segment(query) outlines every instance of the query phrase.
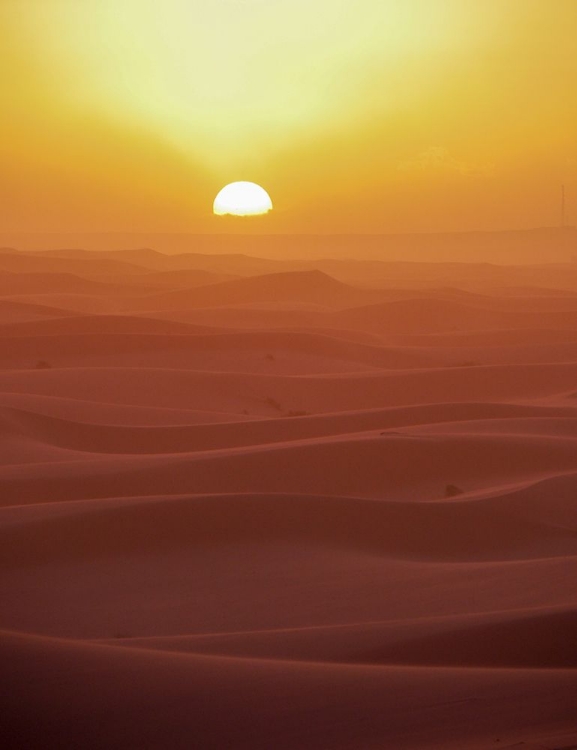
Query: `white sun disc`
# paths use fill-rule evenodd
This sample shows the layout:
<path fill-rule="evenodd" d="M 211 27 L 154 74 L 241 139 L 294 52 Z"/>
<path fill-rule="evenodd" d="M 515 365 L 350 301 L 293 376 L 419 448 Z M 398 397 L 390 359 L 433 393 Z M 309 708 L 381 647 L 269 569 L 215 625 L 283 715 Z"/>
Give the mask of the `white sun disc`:
<path fill-rule="evenodd" d="M 254 182 L 238 181 L 229 184 L 222 188 L 214 200 L 213 211 L 215 215 L 226 215 L 245 216 L 265 214 L 272 210 L 273 206 L 271 199 L 266 190 Z"/>

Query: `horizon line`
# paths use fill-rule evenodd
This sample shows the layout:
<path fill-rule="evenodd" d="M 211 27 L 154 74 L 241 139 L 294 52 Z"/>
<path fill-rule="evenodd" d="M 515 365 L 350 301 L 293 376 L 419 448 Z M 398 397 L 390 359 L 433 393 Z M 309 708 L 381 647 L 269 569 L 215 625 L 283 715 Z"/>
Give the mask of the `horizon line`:
<path fill-rule="evenodd" d="M 547 225 L 525 228 L 485 229 L 426 231 L 386 232 L 281 232 L 258 233 L 240 232 L 213 232 L 142 230 L 49 230 L 27 231 L 23 230 L 9 231 L 0 231 L 0 237 L 10 235 L 25 235 L 29 236 L 48 235 L 155 235 L 181 236 L 251 238 L 282 237 L 394 237 L 490 234 L 525 233 L 544 231 L 550 231 L 564 233 L 577 230 L 577 224 L 567 224 L 563 226 Z"/>

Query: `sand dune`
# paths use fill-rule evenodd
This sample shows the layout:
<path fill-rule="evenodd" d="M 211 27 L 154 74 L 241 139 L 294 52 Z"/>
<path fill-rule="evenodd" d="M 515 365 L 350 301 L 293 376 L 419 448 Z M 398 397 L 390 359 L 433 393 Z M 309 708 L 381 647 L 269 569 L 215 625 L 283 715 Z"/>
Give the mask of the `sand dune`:
<path fill-rule="evenodd" d="M 124 639 L 123 646 L 185 654 L 207 654 L 271 660 L 329 662 L 340 664 L 439 666 L 471 666 L 503 668 L 565 668 L 577 666 L 577 654 L 572 645 L 577 613 L 573 608 L 546 610 L 515 610 L 487 614 L 426 618 L 404 621 L 402 631 L 396 621 L 333 626 L 207 635 Z M 115 646 L 116 641 L 111 639 L 108 643 Z"/>
<path fill-rule="evenodd" d="M 38 511 L 32 514 L 32 522 L 26 522 L 27 513 L 20 513 L 21 523 L 14 521 L 2 530 L 2 564 L 8 567 L 35 566 L 65 561 L 77 563 L 95 558 L 154 553 L 236 544 L 268 544 L 276 542 L 349 549 L 401 559 L 450 561 L 524 559 L 577 555 L 577 510 L 571 500 L 577 484 L 576 475 L 570 474 L 511 492 L 454 501 L 418 502 L 370 501 L 344 497 L 307 496 L 302 494 L 203 496 L 156 498 L 84 508 L 84 503 L 68 503 L 69 509 L 43 519 Z M 553 487 L 561 491 L 562 501 L 558 499 L 551 510 L 547 505 L 547 492 Z"/>
<path fill-rule="evenodd" d="M 39 321 L 26 321 L 10 324 L 0 324 L 0 336 L 17 337 L 22 336 L 39 339 L 45 336 L 74 335 L 82 336 L 97 334 L 137 334 L 160 335 L 183 334 L 202 334 L 215 333 L 214 329 L 205 327 L 198 327 L 188 324 L 123 315 L 97 315 L 79 316 L 69 315 L 64 318 L 52 318 Z"/>
<path fill-rule="evenodd" d="M 335 256 L 300 258 L 317 240 L 302 238 L 289 260 L 250 257 L 244 238 L 223 238 L 205 255 L 205 239 L 182 238 L 181 253 L 170 257 L 151 249 L 98 252 L 80 249 L 0 253 L 0 644 L 3 675 L 2 742 L 10 748 L 225 748 L 310 750 L 495 750 L 570 750 L 577 747 L 577 653 L 574 636 L 577 620 L 577 279 L 574 264 L 499 266 L 487 263 L 384 262 L 368 239 L 369 254 L 350 261 L 340 253 L 351 238 L 333 238 Z"/>
<path fill-rule="evenodd" d="M 577 326 L 577 310 L 532 311 L 503 311 L 471 306 L 452 301 L 432 298 L 401 300 L 341 311 L 332 315 L 336 323 L 344 327 L 357 327 L 367 330 L 384 333 L 439 333 L 470 330 L 529 328 L 535 329 L 546 328 L 561 330 L 575 330 Z"/>
<path fill-rule="evenodd" d="M 458 354 L 445 356 L 439 351 L 434 357 L 426 351 L 401 347 L 375 347 L 314 333 L 302 332 L 254 332 L 209 334 L 207 329 L 162 321 L 147 322 L 132 318 L 105 317 L 97 316 L 82 320 L 52 321 L 40 327 L 43 333 L 32 335 L 33 327 L 25 327 L 25 336 L 14 334 L 19 330 L 12 327 L 9 345 L 0 355 L 0 366 L 24 368 L 35 362 L 39 352 L 50 352 L 52 365 L 57 367 L 86 366 L 161 366 L 167 368 L 187 368 L 201 370 L 229 370 L 270 373 L 299 374 L 379 369 L 401 369 L 441 366 L 458 361 Z M 7 331 L 0 326 L 0 337 Z"/>
<path fill-rule="evenodd" d="M 432 403 L 436 402 L 505 401 L 519 402 L 571 394 L 577 381 L 577 363 L 551 364 L 445 368 L 353 374 L 292 377 L 273 375 L 213 372 L 209 373 L 188 370 L 125 368 L 79 368 L 0 371 L 0 392 L 13 392 L 61 396 L 110 403 L 177 408 L 241 412 L 246 409 L 252 414 L 277 417 L 280 411 L 297 410 L 320 413 Z"/>
<path fill-rule="evenodd" d="M 405 334 L 384 336 L 380 340 L 399 345 L 404 345 L 420 347 L 444 347 L 464 349 L 479 347 L 483 349 L 490 348 L 506 348 L 510 350 L 523 346 L 537 346 L 574 343 L 577 339 L 576 333 L 571 330 L 566 330 L 523 328 L 515 329 L 466 331 L 425 334 Z"/>
<path fill-rule="evenodd" d="M 219 273 L 201 269 L 180 269 L 151 271 L 145 274 L 127 274 L 119 278 L 119 273 L 93 276 L 96 280 L 109 283 L 119 283 L 120 279 L 124 285 L 139 286 L 142 294 L 142 289 L 147 287 L 161 289 L 165 288 L 186 289 L 217 284 L 238 278 L 236 274 Z"/>
<path fill-rule="evenodd" d="M 124 300 L 110 296 L 103 296 L 96 294 L 79 294 L 72 292 L 52 292 L 48 291 L 43 293 L 23 294 L 12 296 L 5 295 L 3 299 L 9 302 L 16 301 L 31 305 L 42 305 L 66 310 L 73 314 L 115 314 L 125 309 L 126 305 Z"/>
<path fill-rule="evenodd" d="M 46 462 L 42 443 L 39 457 L 26 465 L 9 465 L 0 469 L 4 505 L 95 498 L 160 494 L 168 484 L 171 493 L 288 492 L 298 494 L 310 492 L 321 494 L 395 500 L 421 498 L 426 501 L 442 497 L 448 484 L 455 484 L 468 491 L 571 471 L 577 459 L 577 439 L 566 437 L 511 435 L 432 434 L 428 431 L 424 434 L 360 434 L 308 440 L 258 447 L 244 447 L 222 451 L 172 454 L 102 457 L 78 452 L 70 462 L 63 456 L 50 463 Z"/>
<path fill-rule="evenodd" d="M 72 274 L 89 278 L 94 274 L 114 274 L 118 272 L 122 274 L 135 273 L 145 273 L 146 269 L 134 264 L 115 258 L 99 258 L 91 255 L 87 255 L 79 259 L 60 257 L 53 257 L 49 254 L 41 253 L 34 254 L 15 252 L 13 253 L 0 253 L 0 270 L 16 273 L 57 273 Z"/>
<path fill-rule="evenodd" d="M 211 247 L 209 253 L 189 251 L 191 247 L 200 243 L 187 243 L 187 250 L 169 254 L 157 251 L 149 247 L 137 247 L 132 249 L 120 248 L 112 250 L 92 249 L 52 249 L 36 252 L 35 256 L 89 260 L 98 259 L 119 261 L 151 270 L 167 271 L 167 269 L 205 271 L 212 273 L 224 273 L 233 275 L 246 276 L 309 268 L 309 263 L 300 260 L 295 262 L 258 257 L 254 252 L 247 254 L 243 252 L 213 252 L 218 248 Z M 228 238 L 223 236 L 219 238 L 213 236 L 213 240 L 219 241 L 225 244 Z M 246 243 L 242 249 L 246 251 Z"/>
<path fill-rule="evenodd" d="M 290 748 L 307 744 L 320 748 L 373 747 L 385 733 L 396 744 L 421 744 L 426 736 L 428 747 L 467 746 L 471 734 L 488 742 L 519 737 L 510 731 L 511 723 L 521 723 L 529 707 L 532 714 L 530 731 L 551 736 L 553 728 L 569 737 L 570 725 L 562 720 L 575 696 L 575 683 L 571 671 L 459 670 L 421 670 L 292 664 L 138 652 L 103 646 L 89 646 L 7 634 L 3 639 L 4 653 L 12 670 L 25 675 L 34 663 L 38 678 L 32 688 L 18 679 L 9 701 L 9 730 L 12 737 L 31 741 L 30 715 L 15 710 L 24 697 L 35 706 L 34 725 L 42 730 L 45 747 L 57 747 L 62 741 L 62 725 L 67 725 L 66 740 L 91 748 L 127 744 L 137 747 L 189 747 L 191 735 L 202 747 L 268 748 L 272 732 L 279 748 Z M 65 683 L 54 680 L 64 661 L 73 665 Z M 407 722 L 407 716 L 417 704 L 424 707 L 419 719 Z M 96 721 L 98 715 L 110 717 L 106 723 Z M 257 711 L 261 719 L 256 723 L 250 719 Z M 523 698 L 502 699 L 522 692 Z M 309 727 L 311 711 L 317 720 Z M 176 701 L 175 684 L 182 699 Z M 92 674 L 89 685 L 83 676 Z M 225 713 L 227 722 L 217 720 Z M 132 697 L 126 702 L 127 689 Z"/>
<path fill-rule="evenodd" d="M 392 531 L 381 540 L 376 530 L 356 521 L 351 540 L 337 521 L 348 522 L 364 504 L 354 500 L 337 502 L 338 516 L 330 528 L 339 532 L 334 543 L 324 530 L 320 511 L 328 509 L 330 498 L 300 497 L 297 507 L 308 511 L 303 519 L 291 513 L 289 496 L 217 497 L 214 509 L 210 497 L 128 498 L 3 509 L 3 628 L 81 639 L 170 638 L 168 649 L 185 650 L 193 636 L 230 633 L 242 647 L 243 637 L 271 630 L 333 629 L 333 655 L 340 647 L 341 657 L 361 654 L 365 648 L 482 624 L 488 619 L 508 622 L 516 616 L 512 610 L 528 610 L 534 617 L 551 610 L 574 611 L 577 605 L 573 583 L 577 568 L 575 542 L 554 529 L 539 543 L 539 523 L 527 523 L 519 512 L 499 515 L 499 539 L 493 545 L 483 533 L 476 548 L 477 559 L 463 559 L 463 548 L 452 544 L 448 554 L 443 551 L 443 539 L 437 539 L 435 550 L 424 529 L 413 533 L 407 546 L 391 541 Z M 522 519 L 522 535 L 514 551 L 504 549 L 514 532 L 515 516 Z M 440 513 L 433 517 L 434 528 L 455 539 L 446 523 L 450 516 Z M 360 637 L 365 627 L 389 624 L 374 641 Z M 458 530 L 471 524 L 473 513 L 456 514 Z M 392 518 L 387 508 L 373 502 L 373 512 L 384 518 Z M 322 661 L 329 658 L 322 641 L 312 659 Z M 252 510 L 261 511 L 263 523 L 247 514 Z M 224 520 L 217 510 L 235 511 Z M 346 637 L 347 624 L 359 637 Z M 432 648 L 428 660 L 433 663 L 436 651 Z M 305 523 L 316 518 L 311 531 Z M 275 658 L 282 658 L 282 644 Z M 403 519 L 403 507 L 395 511 Z M 556 540 L 565 546 L 555 550 Z"/>
<path fill-rule="evenodd" d="M 142 311 L 133 311 L 129 314 L 139 314 L 143 316 L 207 326 L 225 327 L 231 329 L 290 329 L 315 330 L 319 328 L 342 330 L 336 321 L 313 305 L 285 304 L 276 304 L 272 302 L 264 305 L 237 307 L 213 307 L 192 309 L 184 307 L 177 309 L 163 310 L 153 309 Z M 349 331 L 349 338 L 359 333 L 366 336 L 368 332 L 363 332 L 359 329 Z M 379 334 L 368 334 L 375 338 L 379 338 Z"/>
<path fill-rule="evenodd" d="M 464 290 L 486 293 L 496 289 L 511 288 L 526 295 L 536 288 L 543 290 L 554 290 L 555 297 L 558 289 L 563 296 L 567 291 L 574 292 L 577 288 L 577 269 L 574 263 L 560 262 L 543 262 L 544 255 L 532 265 L 526 255 L 523 263 L 515 265 L 507 264 L 503 256 L 488 263 L 486 257 L 478 263 L 463 257 L 461 244 L 458 257 L 442 262 L 437 258 L 425 263 L 422 256 L 416 260 L 404 258 L 393 261 L 373 260 L 353 260 L 349 258 L 320 260 L 313 262 L 316 267 L 337 278 L 351 279 L 351 283 L 364 283 L 398 289 L 417 288 L 423 289 L 438 286 L 443 283 Z"/>
<path fill-rule="evenodd" d="M 239 413 L 150 406 L 143 406 L 42 395 L 10 392 L 0 392 L 0 405 L 26 411 L 33 414 L 53 416 L 60 419 L 83 420 L 83 423 L 122 427 L 126 426 L 183 425 L 189 426 L 198 424 L 240 421 L 247 422 L 258 418 Z"/>
<path fill-rule="evenodd" d="M 69 273 L 42 273 L 34 272 L 24 273 L 2 272 L 0 276 L 0 295 L 28 295 L 35 294 L 42 295 L 47 293 L 82 294 L 117 297 L 142 293 L 141 287 L 135 288 L 131 284 L 114 282 L 104 282 L 82 277 Z M 159 287 L 150 279 L 147 286 L 153 291 Z"/>
<path fill-rule="evenodd" d="M 104 314 L 79 316 L 68 312 L 68 320 L 31 321 L 26 307 L 26 321 L 0 325 L 0 336 L 10 336 L 12 340 L 0 356 L 0 364 L 5 367 L 22 368 L 33 366 L 39 353 L 48 349 L 55 354 L 50 361 L 53 366 L 136 366 L 271 373 L 300 374 L 330 372 L 350 372 L 374 369 L 396 369 L 514 364 L 569 363 L 577 360 L 577 344 L 572 333 L 558 332 L 559 342 L 540 343 L 546 337 L 514 331 L 501 336 L 492 332 L 472 334 L 470 338 L 462 335 L 414 336 L 385 336 L 383 340 L 346 330 L 315 328 L 314 333 L 309 329 L 295 328 L 265 333 L 263 329 L 241 330 L 235 335 L 222 326 L 193 324 L 173 320 Z M 224 321 L 208 316 L 211 324 Z M 196 338 L 186 338 L 184 334 L 194 334 Z M 484 340 L 496 343 L 482 345 Z M 520 339 L 528 343 L 515 343 Z"/>
<path fill-rule="evenodd" d="M 365 303 L 370 299 L 379 300 L 384 296 L 378 291 L 359 289 L 336 280 L 319 270 L 287 272 L 244 278 L 198 288 L 192 291 L 186 289 L 152 295 L 130 305 L 135 309 L 153 310 L 204 307 L 235 306 L 245 304 L 289 302 L 307 303 L 329 308 L 343 308 Z"/>
<path fill-rule="evenodd" d="M 237 422 L 226 422 L 233 415 L 222 413 L 220 422 L 207 427 L 196 422 L 198 412 L 168 409 L 124 406 L 19 394 L 0 394 L 0 415 L 14 433 L 57 446 L 88 452 L 135 454 L 175 453 L 266 444 L 357 433 L 373 430 L 385 431 L 418 425 L 418 431 L 449 432 L 457 431 L 520 434 L 576 436 L 577 408 L 485 403 L 450 403 L 315 415 L 247 420 L 246 415 L 240 415 Z M 180 417 L 180 425 L 169 425 L 175 414 Z M 157 424 L 163 416 L 167 422 L 166 426 Z M 78 421 L 78 416 L 83 413 L 84 422 Z M 133 422 L 137 418 L 151 422 Z M 183 422 L 189 413 L 190 423 Z"/>
<path fill-rule="evenodd" d="M 4 323 L 10 323 L 32 321 L 36 321 L 47 318 L 57 318 L 69 316 L 73 313 L 67 310 L 44 305 L 26 303 L 15 299 L 5 299 L 0 299 L 0 320 Z"/>

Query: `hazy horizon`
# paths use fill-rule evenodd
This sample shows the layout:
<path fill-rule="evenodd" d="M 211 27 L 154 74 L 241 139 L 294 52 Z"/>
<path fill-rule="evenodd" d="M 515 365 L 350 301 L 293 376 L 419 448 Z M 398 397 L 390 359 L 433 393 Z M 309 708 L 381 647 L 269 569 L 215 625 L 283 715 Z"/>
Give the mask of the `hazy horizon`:
<path fill-rule="evenodd" d="M 210 254 L 241 253 L 258 257 L 266 257 L 289 261 L 299 259 L 303 261 L 330 257 L 357 260 L 452 262 L 531 263 L 558 262 L 574 262 L 577 255 L 577 231 L 574 226 L 545 227 L 522 230 L 514 229 L 502 231 L 492 230 L 463 232 L 395 234 L 332 234 L 328 233 L 310 234 L 282 233 L 270 234 L 231 233 L 105 232 L 83 233 L 0 233 L 0 247 L 31 251 L 44 251 L 75 248 L 93 251 L 122 251 L 148 248 L 168 254 L 189 253 L 206 253 Z"/>

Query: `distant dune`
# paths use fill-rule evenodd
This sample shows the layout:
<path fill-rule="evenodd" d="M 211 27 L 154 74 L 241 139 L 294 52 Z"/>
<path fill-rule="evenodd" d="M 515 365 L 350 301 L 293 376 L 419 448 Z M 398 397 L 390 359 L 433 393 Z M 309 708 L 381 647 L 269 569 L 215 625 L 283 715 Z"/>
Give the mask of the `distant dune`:
<path fill-rule="evenodd" d="M 126 273 L 144 273 L 145 271 L 141 266 L 132 264 L 121 260 L 87 256 L 77 259 L 63 258 L 59 256 L 53 257 L 48 254 L 33 254 L 18 252 L 0 253 L 0 270 L 15 273 L 57 273 L 72 274 L 81 276 L 96 273 L 103 274 Z"/>
<path fill-rule="evenodd" d="M 225 255 L 245 254 L 275 259 L 292 258 L 347 258 L 443 262 L 542 263 L 569 261 L 577 247 L 577 230 L 573 227 L 544 227 L 530 230 L 376 235 L 364 234 L 351 235 L 237 234 L 117 233 L 67 234 L 0 234 L 0 245 L 31 250 L 50 250 L 54 248 L 82 247 L 89 250 L 122 251 L 127 259 L 146 254 L 151 264 L 155 262 L 150 247 L 169 254 L 192 253 Z M 146 248 L 143 250 L 126 250 L 126 248 Z"/>
<path fill-rule="evenodd" d="M 63 318 L 74 314 L 70 311 L 45 305 L 28 303 L 16 299 L 6 298 L 0 298 L 0 319 L 4 322 L 8 323 L 36 321 L 48 318 Z"/>
<path fill-rule="evenodd" d="M 215 285 L 197 288 L 192 292 L 187 290 L 168 292 L 151 296 L 140 302 L 139 308 L 153 310 L 204 307 L 234 306 L 247 304 L 256 305 L 263 303 L 284 303 L 288 302 L 318 305 L 319 307 L 338 308 L 351 307 L 371 299 L 380 300 L 384 296 L 377 291 L 360 289 L 344 284 L 317 270 L 298 272 L 287 272 L 234 280 Z"/>
<path fill-rule="evenodd" d="M 176 268 L 175 270 L 163 271 L 150 271 L 144 274 L 127 274 L 121 277 L 118 273 L 112 274 L 93 275 L 96 280 L 111 283 L 118 283 L 120 279 L 126 285 L 139 286 L 144 289 L 148 288 L 161 290 L 165 288 L 186 289 L 220 283 L 238 278 L 237 274 L 231 274 L 215 272 L 199 269 Z"/>
<path fill-rule="evenodd" d="M 216 332 L 214 328 L 199 327 L 189 324 L 124 315 L 102 315 L 76 316 L 70 313 L 67 317 L 53 318 L 47 318 L 40 321 L 25 321 L 0 324 L 0 336 L 6 336 L 12 338 L 19 337 L 40 338 L 44 336 L 111 334 L 117 335 L 130 334 L 157 335 L 192 334 L 207 334 Z"/>
<path fill-rule="evenodd" d="M 138 294 L 142 293 L 141 289 L 135 289 L 129 284 L 107 283 L 65 273 L 26 273 L 0 272 L 0 296 L 10 296 L 22 294 L 27 295 L 53 293 L 98 295 L 103 296 L 120 297 L 125 295 Z M 156 290 L 159 286 L 150 280 L 150 291 Z"/>

